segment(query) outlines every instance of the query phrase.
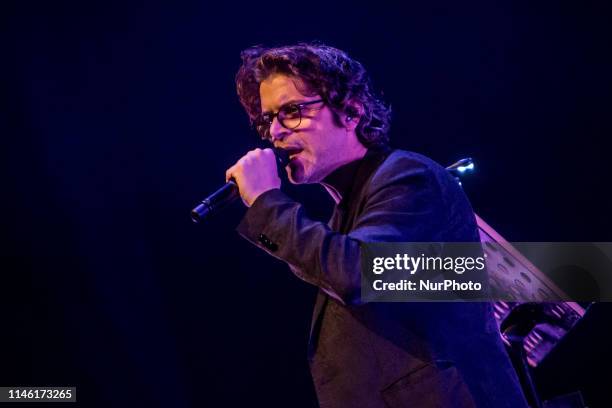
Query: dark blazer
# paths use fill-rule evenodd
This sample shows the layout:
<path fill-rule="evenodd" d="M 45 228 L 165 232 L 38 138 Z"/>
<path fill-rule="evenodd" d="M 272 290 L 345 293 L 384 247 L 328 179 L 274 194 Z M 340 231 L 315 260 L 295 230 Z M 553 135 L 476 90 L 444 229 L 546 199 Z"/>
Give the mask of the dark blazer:
<path fill-rule="evenodd" d="M 313 315 L 308 357 L 320 407 L 526 407 L 516 376 L 501 341 L 490 304 L 477 302 L 447 303 L 406 302 L 400 303 L 360 303 L 360 242 L 477 242 L 479 238 L 473 211 L 462 189 L 443 167 L 421 155 L 407 151 L 372 150 L 355 165 L 348 185 L 328 225 L 306 218 L 302 206 L 277 189 L 262 194 L 248 210 L 238 229 L 243 236 L 272 255 L 286 262 L 298 277 L 320 288 Z"/>

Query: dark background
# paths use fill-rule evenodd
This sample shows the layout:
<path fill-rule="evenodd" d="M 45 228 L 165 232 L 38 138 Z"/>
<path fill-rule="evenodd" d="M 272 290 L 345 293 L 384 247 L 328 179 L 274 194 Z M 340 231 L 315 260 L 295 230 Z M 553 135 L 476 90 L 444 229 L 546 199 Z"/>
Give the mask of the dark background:
<path fill-rule="evenodd" d="M 208 225 L 192 225 L 188 212 L 199 199 L 223 183 L 225 169 L 259 142 L 236 98 L 233 80 L 242 49 L 255 44 L 278 45 L 304 40 L 320 40 L 345 50 L 364 64 L 394 110 L 392 137 L 394 146 L 423 153 L 446 165 L 466 155 L 475 158 L 478 172 L 463 183 L 477 213 L 510 241 L 612 241 L 610 165 L 606 148 L 611 132 L 612 14 L 604 2 L 537 1 L 467 3 L 448 0 L 396 4 L 253 2 L 249 5 L 227 2 L 117 2 L 111 1 L 3 2 L 1 13 L 1 215 L 2 247 L 0 385 L 76 385 L 81 406 L 227 406 L 316 407 L 305 355 L 314 290 L 291 275 L 286 267 L 241 239 L 234 230 L 244 209 L 238 204 Z M 591 407 L 609 406 L 611 305 L 598 303 L 536 372 L 536 380 L 544 397 L 581 389 Z M 332 203 L 316 186 L 290 192 L 308 204 L 312 216 L 325 220 Z"/>

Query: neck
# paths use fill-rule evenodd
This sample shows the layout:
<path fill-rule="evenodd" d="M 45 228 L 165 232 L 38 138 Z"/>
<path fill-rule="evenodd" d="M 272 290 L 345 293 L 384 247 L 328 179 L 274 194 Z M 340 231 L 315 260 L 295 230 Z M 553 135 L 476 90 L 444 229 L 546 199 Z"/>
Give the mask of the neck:
<path fill-rule="evenodd" d="M 360 144 L 358 144 L 355 148 L 348 152 L 348 154 L 332 169 L 328 175 L 332 173 L 339 168 L 345 165 L 354 161 L 359 160 L 363 158 L 367 152 L 367 148 Z M 323 181 L 319 184 L 323 185 L 332 198 L 336 204 L 339 204 L 342 199 L 342 193 L 338 189 L 328 182 Z"/>

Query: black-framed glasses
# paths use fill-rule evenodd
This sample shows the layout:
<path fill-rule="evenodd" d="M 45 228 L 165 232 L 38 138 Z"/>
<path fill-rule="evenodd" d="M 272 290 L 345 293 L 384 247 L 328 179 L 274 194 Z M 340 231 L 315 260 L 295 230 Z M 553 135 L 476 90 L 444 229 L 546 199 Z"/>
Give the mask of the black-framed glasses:
<path fill-rule="evenodd" d="M 263 140 L 271 140 L 270 129 L 271 126 L 275 117 L 277 117 L 280 124 L 287 129 L 293 130 L 300 126 L 302 118 L 302 109 L 307 106 L 317 103 L 324 102 L 321 98 L 317 100 L 309 101 L 301 103 L 291 103 L 281 106 L 276 113 L 263 113 L 256 119 L 255 123 L 256 129 Z"/>

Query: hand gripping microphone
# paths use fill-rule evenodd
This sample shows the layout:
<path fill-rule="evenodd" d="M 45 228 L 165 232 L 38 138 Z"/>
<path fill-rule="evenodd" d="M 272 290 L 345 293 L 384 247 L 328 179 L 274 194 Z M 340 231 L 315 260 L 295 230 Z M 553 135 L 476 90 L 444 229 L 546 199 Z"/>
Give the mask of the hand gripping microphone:
<path fill-rule="evenodd" d="M 220 188 L 205 199 L 191 211 L 191 218 L 193 222 L 198 223 L 211 217 L 217 212 L 232 202 L 239 198 L 239 190 L 237 185 L 233 179 L 230 179 L 224 186 Z M 282 149 L 276 149 L 275 147 L 274 151 L 277 161 L 277 166 L 280 172 L 288 164 L 288 152 Z"/>

